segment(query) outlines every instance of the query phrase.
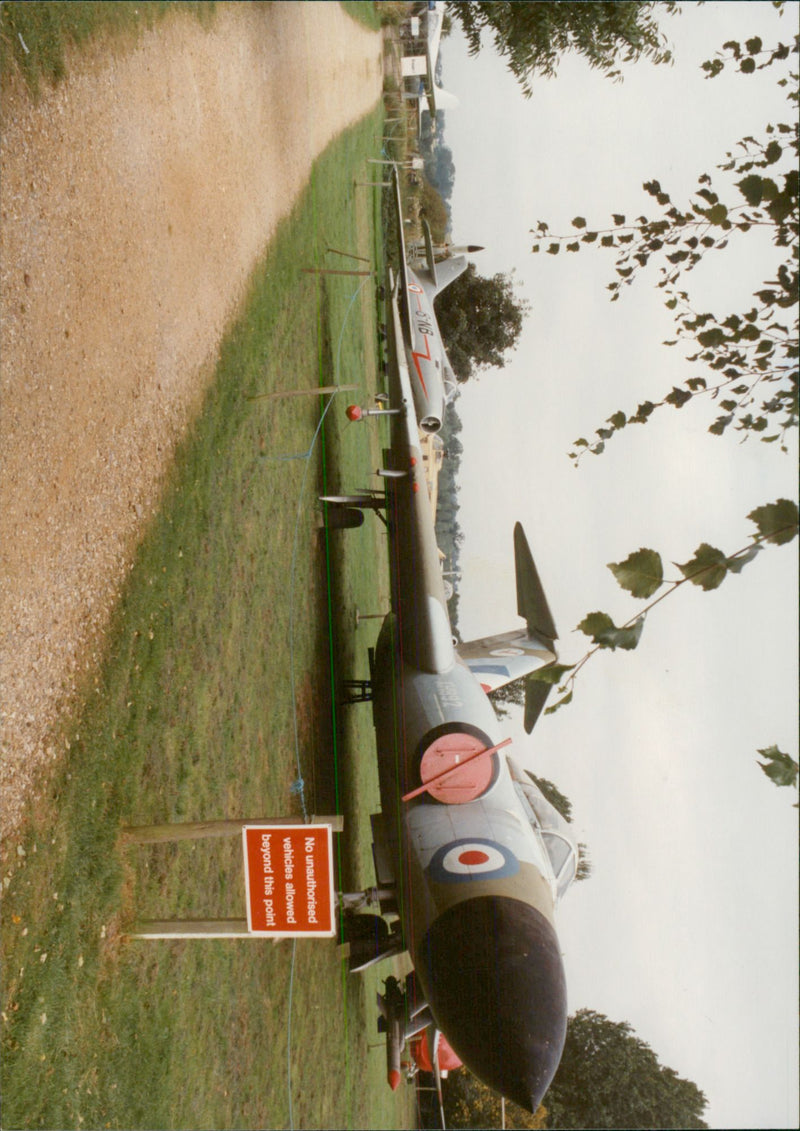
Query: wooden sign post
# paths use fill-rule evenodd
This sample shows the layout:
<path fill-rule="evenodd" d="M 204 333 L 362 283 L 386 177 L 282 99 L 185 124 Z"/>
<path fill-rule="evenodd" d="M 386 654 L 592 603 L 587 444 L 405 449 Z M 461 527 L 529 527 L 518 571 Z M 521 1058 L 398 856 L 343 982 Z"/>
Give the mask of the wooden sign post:
<path fill-rule="evenodd" d="M 297 817 L 212 821 L 167 825 L 131 826 L 122 830 L 122 844 L 151 844 L 237 835 L 243 836 L 247 918 L 210 919 L 148 920 L 138 923 L 127 933 L 129 937 L 145 939 L 331 937 L 335 936 L 337 900 L 334 894 L 332 833 L 343 829 L 342 815 L 312 818 L 310 824 Z"/>

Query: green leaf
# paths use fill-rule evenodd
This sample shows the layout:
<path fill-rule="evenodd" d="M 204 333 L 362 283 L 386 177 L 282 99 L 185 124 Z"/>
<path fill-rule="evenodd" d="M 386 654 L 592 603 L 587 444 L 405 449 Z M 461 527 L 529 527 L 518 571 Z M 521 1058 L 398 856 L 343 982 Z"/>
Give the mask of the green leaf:
<path fill-rule="evenodd" d="M 644 616 L 640 616 L 631 626 L 618 628 L 608 614 L 598 611 L 587 615 L 576 628 L 592 638 L 599 647 L 614 650 L 619 647 L 625 650 L 633 650 L 637 645 L 644 626 Z"/>
<path fill-rule="evenodd" d="M 707 218 L 713 225 L 722 225 L 727 221 L 728 213 L 727 207 L 721 203 L 713 205 L 706 213 Z"/>
<path fill-rule="evenodd" d="M 534 681 L 552 685 L 559 683 L 565 673 L 573 669 L 575 664 L 567 665 L 554 663 L 529 673 L 527 678 Z"/>
<path fill-rule="evenodd" d="M 782 148 L 779 142 L 773 139 L 767 146 L 764 152 L 765 160 L 770 164 L 774 163 L 779 160 L 782 153 Z"/>
<path fill-rule="evenodd" d="M 796 207 L 797 201 L 797 195 L 787 190 L 775 196 L 769 205 L 767 211 L 771 219 L 777 224 L 781 224 L 788 217 L 792 214 Z"/>
<path fill-rule="evenodd" d="M 608 418 L 608 422 L 611 423 L 613 428 L 618 429 L 625 427 L 627 420 L 626 412 L 618 411 Z"/>
<path fill-rule="evenodd" d="M 764 772 L 776 785 L 793 787 L 797 785 L 799 767 L 797 762 L 774 745 L 757 751 L 768 761 L 758 763 Z"/>
<path fill-rule="evenodd" d="M 722 344 L 726 341 L 726 336 L 723 330 L 718 327 L 715 327 L 709 330 L 703 331 L 697 335 L 697 341 L 705 348 L 712 348 Z"/>
<path fill-rule="evenodd" d="M 749 205 L 754 208 L 759 205 L 763 198 L 763 178 L 756 174 L 751 174 L 737 183 L 737 186 Z"/>
<path fill-rule="evenodd" d="M 756 64 L 753 58 L 748 57 L 742 60 L 740 64 L 740 71 L 747 74 L 753 73 L 756 68 Z"/>
<path fill-rule="evenodd" d="M 559 253 L 560 247 L 559 243 L 551 243 L 547 248 L 547 254 L 555 255 Z"/>
<path fill-rule="evenodd" d="M 644 423 L 655 409 L 655 403 L 648 401 L 646 401 L 638 406 L 636 415 L 631 418 L 631 422 Z"/>
<path fill-rule="evenodd" d="M 798 531 L 798 507 L 792 500 L 781 499 L 773 503 L 762 506 L 749 513 L 747 517 L 756 524 L 761 537 L 772 544 L 784 544 L 793 540 Z"/>
<path fill-rule="evenodd" d="M 572 226 L 578 228 L 586 228 L 586 222 L 585 218 L 581 217 L 575 217 L 572 221 Z"/>
<path fill-rule="evenodd" d="M 754 559 L 762 549 L 761 545 L 757 544 L 750 547 L 744 552 L 728 558 L 727 563 L 728 570 L 736 574 L 740 573 L 744 566 Z"/>
<path fill-rule="evenodd" d="M 621 214 L 612 214 L 612 218 L 616 226 L 624 225 L 625 221 L 625 216 Z"/>
<path fill-rule="evenodd" d="M 677 408 L 679 408 L 692 399 L 692 392 L 674 387 L 672 390 L 665 398 L 665 402 L 670 404 Z"/>
<path fill-rule="evenodd" d="M 637 551 L 632 553 L 622 563 L 608 563 L 608 567 L 614 575 L 619 585 L 630 592 L 635 598 L 646 599 L 653 595 L 663 583 L 663 564 L 660 555 L 652 549 L 641 548 Z"/>
<path fill-rule="evenodd" d="M 733 414 L 721 416 L 716 419 L 716 420 L 708 429 L 709 432 L 715 435 L 722 435 L 726 428 L 731 422 L 733 419 Z"/>
<path fill-rule="evenodd" d="M 554 704 L 544 710 L 544 714 L 547 715 L 555 713 L 559 708 L 570 703 L 573 697 L 573 692 L 569 691 L 568 693 Z"/>
<path fill-rule="evenodd" d="M 702 543 L 695 552 L 694 558 L 683 564 L 676 563 L 686 579 L 708 591 L 717 588 L 725 578 L 728 570 L 727 557 L 722 551 L 706 543 Z"/>

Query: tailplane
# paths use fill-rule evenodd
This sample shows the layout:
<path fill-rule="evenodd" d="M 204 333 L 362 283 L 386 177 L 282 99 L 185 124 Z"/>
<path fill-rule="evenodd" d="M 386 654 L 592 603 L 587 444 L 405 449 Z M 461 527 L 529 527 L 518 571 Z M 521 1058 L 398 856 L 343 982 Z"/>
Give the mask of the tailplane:
<path fill-rule="evenodd" d="M 515 564 L 518 614 L 526 620 L 526 627 L 458 645 L 458 653 L 488 693 L 516 680 L 525 679 L 525 731 L 530 733 L 544 706 L 551 685 L 531 677 L 533 673 L 557 660 L 555 644 L 558 634 L 522 525 L 517 522 L 514 531 Z"/>
<path fill-rule="evenodd" d="M 530 673 L 554 661 L 557 657 L 547 642 L 537 635 L 532 635 L 524 628 L 459 644 L 457 650 L 460 657 L 467 665 L 487 692 L 495 690 Z"/>

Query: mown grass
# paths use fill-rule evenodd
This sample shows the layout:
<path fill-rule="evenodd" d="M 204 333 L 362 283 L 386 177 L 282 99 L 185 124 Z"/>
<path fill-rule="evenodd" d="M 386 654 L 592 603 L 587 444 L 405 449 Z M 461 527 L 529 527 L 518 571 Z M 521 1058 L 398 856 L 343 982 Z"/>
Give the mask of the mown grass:
<path fill-rule="evenodd" d="M 3 1127 L 367 1127 L 411 1125 L 411 1093 L 394 1097 L 385 1086 L 385 1060 L 374 1030 L 376 973 L 364 979 L 349 977 L 334 942 L 136 941 L 124 933 L 136 917 L 242 916 L 244 903 L 239 839 L 121 849 L 119 831 L 128 824 L 298 813 L 301 801 L 293 786 L 301 775 L 309 812 L 343 811 L 346 825 L 338 845 L 341 885 L 356 888 L 370 883 L 368 814 L 378 801 L 374 740 L 368 708 L 338 708 L 335 680 L 365 673 L 370 627 L 354 629 L 354 607 L 370 612 L 388 596 L 382 527 L 370 517 L 362 529 L 324 534 L 317 529 L 319 490 L 362 485 L 379 462 L 380 431 L 343 422 L 344 403 L 365 398 L 376 382 L 375 278 L 306 274 L 303 267 L 348 266 L 346 253 L 378 260 L 379 203 L 370 188 L 355 187 L 381 126 L 379 112 L 339 140 L 316 164 L 309 189 L 272 244 L 229 333 L 201 416 L 178 454 L 160 509 L 142 543 L 108 635 L 107 654 L 64 741 L 69 748 L 18 842 L 5 846 L 3 857 Z M 319 442 L 311 447 L 322 409 L 321 397 L 266 400 L 261 394 L 336 382 L 360 385 L 330 409 Z"/>
<path fill-rule="evenodd" d="M 362 23 L 369 28 L 373 30 L 378 30 L 382 24 L 382 18 L 374 3 L 363 2 L 365 0 L 340 0 L 342 8 L 353 18 Z"/>

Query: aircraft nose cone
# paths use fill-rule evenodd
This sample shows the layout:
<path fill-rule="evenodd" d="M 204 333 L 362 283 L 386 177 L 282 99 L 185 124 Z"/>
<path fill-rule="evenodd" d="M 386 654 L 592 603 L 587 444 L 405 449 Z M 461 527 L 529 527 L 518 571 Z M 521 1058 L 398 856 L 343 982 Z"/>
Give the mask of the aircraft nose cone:
<path fill-rule="evenodd" d="M 558 1067 L 566 1034 L 566 986 L 558 941 L 551 923 L 531 905 L 508 897 L 481 896 L 453 906 L 431 924 L 417 961 L 434 1017 L 450 1044 L 469 1069 L 493 1089 L 532 1112 L 536 1110 Z"/>

